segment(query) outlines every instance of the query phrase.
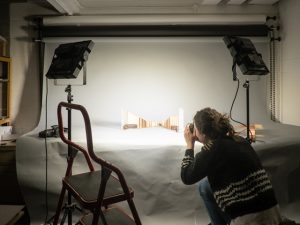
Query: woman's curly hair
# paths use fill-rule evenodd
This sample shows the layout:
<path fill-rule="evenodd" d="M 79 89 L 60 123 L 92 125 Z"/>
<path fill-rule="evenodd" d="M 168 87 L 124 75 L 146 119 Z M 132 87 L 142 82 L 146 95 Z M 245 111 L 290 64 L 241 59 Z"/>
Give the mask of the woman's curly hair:
<path fill-rule="evenodd" d="M 208 138 L 212 140 L 216 139 L 220 137 L 229 136 L 233 137 L 235 133 L 233 126 L 231 125 L 228 117 L 226 114 L 222 114 L 217 111 L 214 109 L 208 107 L 198 111 L 194 117 L 194 122 L 197 128 L 201 133 L 205 134 Z"/>

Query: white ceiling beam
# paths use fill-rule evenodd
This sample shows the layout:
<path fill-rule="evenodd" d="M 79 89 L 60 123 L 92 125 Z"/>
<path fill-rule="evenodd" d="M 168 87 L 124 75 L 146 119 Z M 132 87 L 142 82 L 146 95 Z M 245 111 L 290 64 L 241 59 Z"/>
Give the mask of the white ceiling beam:
<path fill-rule="evenodd" d="M 230 0 L 226 3 L 229 5 L 240 5 L 244 3 L 245 2 L 247 1 L 245 0 Z"/>
<path fill-rule="evenodd" d="M 216 5 L 222 1 L 220 0 L 203 0 L 201 4 L 206 5 Z"/>
<path fill-rule="evenodd" d="M 280 0 L 252 0 L 249 2 L 247 3 L 249 4 L 264 5 L 271 5 L 279 1 Z"/>
<path fill-rule="evenodd" d="M 47 0 L 56 10 L 62 14 L 72 15 L 77 14 L 80 12 L 80 5 L 77 0 L 66 0 L 68 1 L 62 0 Z"/>

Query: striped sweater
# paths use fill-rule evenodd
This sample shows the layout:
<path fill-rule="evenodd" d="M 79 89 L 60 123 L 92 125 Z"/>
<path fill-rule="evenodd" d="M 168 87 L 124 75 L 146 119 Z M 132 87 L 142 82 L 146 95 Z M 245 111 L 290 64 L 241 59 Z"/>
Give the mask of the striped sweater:
<path fill-rule="evenodd" d="M 277 203 L 273 189 L 265 170 L 263 168 L 259 159 L 251 145 L 247 141 L 240 137 L 233 138 L 227 137 L 211 142 L 202 147 L 201 151 L 194 156 L 194 149 L 187 149 L 184 157 L 182 161 L 181 174 L 182 181 L 186 184 L 193 184 L 207 176 L 211 186 L 216 201 L 220 208 L 228 214 L 233 219 L 237 217 L 266 210 L 276 205 Z"/>

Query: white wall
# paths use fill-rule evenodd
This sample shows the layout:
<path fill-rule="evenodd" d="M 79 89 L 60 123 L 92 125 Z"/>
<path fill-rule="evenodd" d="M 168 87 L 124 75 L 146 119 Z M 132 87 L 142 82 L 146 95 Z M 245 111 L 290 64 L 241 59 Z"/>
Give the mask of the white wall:
<path fill-rule="evenodd" d="M 97 39 L 88 60 L 88 84 L 84 86 L 73 86 L 74 102 L 85 106 L 95 122 L 103 122 L 117 124 L 121 124 L 121 109 L 123 108 L 149 120 L 161 120 L 178 113 L 178 109 L 182 107 L 185 113 L 185 121 L 190 122 L 196 111 L 204 107 L 211 107 L 228 114 L 236 89 L 237 82 L 233 82 L 231 69 L 232 63 L 232 58 L 221 38 L 116 38 L 114 39 Z M 251 122 L 267 121 L 267 82 L 268 76 L 262 76 L 259 80 L 250 82 Z M 66 101 L 65 86 L 53 86 L 53 80 L 49 80 L 48 101 L 48 125 L 57 124 L 55 110 L 59 101 Z M 241 85 L 246 76 L 241 75 L 240 91 L 234 107 L 233 116 L 242 122 L 246 122 L 246 103 L 245 90 Z M 54 49 L 58 46 L 56 42 L 47 43 L 46 59 L 48 63 L 45 68 L 47 73 Z M 266 58 L 268 55 L 267 43 L 257 42 L 255 46 Z M 250 76 L 249 79 L 255 80 L 258 76 Z M 42 126 L 45 120 L 41 120 Z"/>
<path fill-rule="evenodd" d="M 299 101 L 300 95 L 300 52 L 300 46 L 299 42 L 300 38 L 300 25 L 299 27 L 300 15 L 299 13 L 300 9 L 300 0 L 283 0 L 285 1 L 280 1 L 279 8 L 280 19 L 281 23 L 282 53 L 282 122 L 289 124 L 300 125 L 300 105 Z"/>

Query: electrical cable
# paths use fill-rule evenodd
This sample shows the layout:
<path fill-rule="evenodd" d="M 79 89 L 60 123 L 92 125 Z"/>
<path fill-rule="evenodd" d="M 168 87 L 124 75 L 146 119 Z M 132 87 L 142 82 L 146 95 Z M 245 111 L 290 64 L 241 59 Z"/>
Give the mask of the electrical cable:
<path fill-rule="evenodd" d="M 233 120 L 232 114 L 232 110 L 237 97 L 237 95 L 239 91 L 240 81 L 237 76 L 236 69 L 236 62 L 234 58 L 232 69 L 233 75 L 233 80 L 238 82 L 237 88 L 235 94 L 233 101 L 231 105 L 229 116 L 231 120 L 247 128 L 247 125 L 241 122 L 234 119 Z M 249 130 L 251 138 L 250 136 L 251 141 L 253 139 L 253 135 L 250 129 Z M 247 134 L 247 131 L 246 132 Z"/>
<path fill-rule="evenodd" d="M 47 140 L 47 136 L 46 134 L 44 139 L 45 147 L 45 206 L 46 210 L 45 214 L 45 220 L 44 224 L 47 225 L 48 223 L 48 214 L 49 210 L 48 205 L 48 157 Z M 45 109 L 45 130 L 47 130 L 47 126 L 48 120 L 47 122 L 48 100 L 48 80 L 46 77 L 46 92 Z"/>
<path fill-rule="evenodd" d="M 232 111 L 237 95 L 239 90 L 240 82 L 238 78 L 236 78 L 236 79 L 238 83 L 234 98 L 232 103 L 231 106 L 229 115 L 231 120 L 237 123 L 242 125 L 243 126 L 247 128 L 247 125 L 241 122 L 234 119 L 233 119 L 232 115 Z M 250 129 L 249 128 L 250 136 L 251 136 L 250 139 L 253 139 L 253 135 Z"/>
<path fill-rule="evenodd" d="M 243 123 L 232 118 L 232 111 L 237 95 L 239 90 L 240 82 L 238 78 L 236 78 L 236 79 L 238 83 L 234 98 L 232 103 L 231 106 L 229 115 L 231 120 L 244 126 L 245 126 L 247 125 Z"/>
<path fill-rule="evenodd" d="M 275 66 L 275 43 L 274 34 L 274 30 L 271 30 L 270 35 L 271 35 L 270 46 L 270 101 L 271 119 L 272 121 L 276 121 L 276 96 L 275 91 L 276 87 L 275 82 L 276 78 L 275 73 L 276 73 Z"/>
<path fill-rule="evenodd" d="M 273 121 L 274 121 L 273 106 L 273 63 L 272 56 L 273 54 L 272 41 L 270 41 L 269 49 L 270 53 L 270 59 L 269 57 L 270 67 L 270 81 L 269 79 L 270 85 L 270 93 L 269 97 L 270 103 L 270 111 L 271 115 L 270 113 L 271 118 L 269 118 Z M 270 36 L 271 36 L 270 40 L 274 39 L 273 38 L 273 31 L 270 31 Z"/>

